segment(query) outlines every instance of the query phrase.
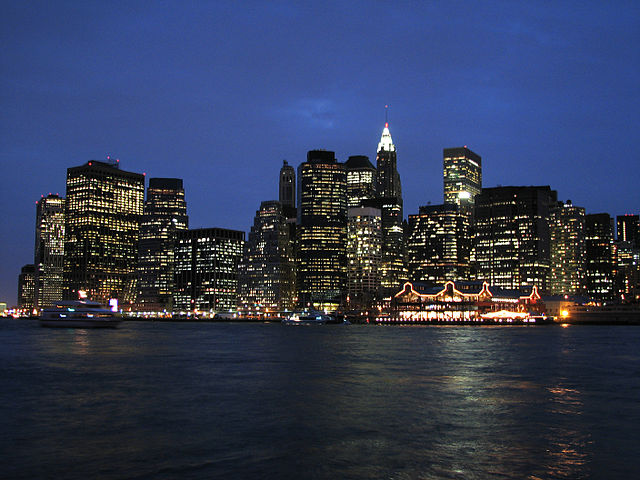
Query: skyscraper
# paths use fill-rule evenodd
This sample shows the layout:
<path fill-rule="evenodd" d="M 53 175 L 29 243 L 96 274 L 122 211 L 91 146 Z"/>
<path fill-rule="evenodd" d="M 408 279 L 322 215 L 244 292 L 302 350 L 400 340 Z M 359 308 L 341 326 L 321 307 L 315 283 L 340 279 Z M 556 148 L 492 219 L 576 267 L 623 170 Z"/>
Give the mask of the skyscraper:
<path fill-rule="evenodd" d="M 458 205 L 461 212 L 466 214 L 471 215 L 473 211 L 474 200 L 476 196 L 481 193 L 482 187 L 482 176 L 481 157 L 469 149 L 465 146 L 456 148 L 444 148 L 443 153 L 444 203 L 454 204 Z"/>
<path fill-rule="evenodd" d="M 45 308 L 62 299 L 63 283 L 64 252 L 65 216 L 65 199 L 60 197 L 56 194 L 50 194 L 37 202 L 36 215 L 35 250 L 35 294 L 34 303 L 37 308 Z"/>
<path fill-rule="evenodd" d="M 382 238 L 381 213 L 380 209 L 370 206 L 363 206 L 348 209 L 347 248 L 347 291 L 349 307 L 363 309 L 371 308 L 380 295 L 380 270 L 382 258 Z"/>
<path fill-rule="evenodd" d="M 136 272 L 140 221 L 143 213 L 144 175 L 120 170 L 118 161 L 105 162 L 92 160 L 84 165 L 67 169 L 67 200 L 65 216 L 65 255 L 63 279 L 63 298 L 77 299 L 79 290 L 86 291 L 89 298 L 106 304 L 110 298 L 117 298 L 120 304 L 136 301 Z"/>
<path fill-rule="evenodd" d="M 376 177 L 376 170 L 369 160 L 367 156 L 350 156 L 345 163 L 345 167 L 347 176 L 347 202 L 348 208 L 362 207 L 362 201 L 377 198 L 376 190 L 377 186 Z"/>
<path fill-rule="evenodd" d="M 620 241 L 633 243 L 635 246 L 640 247 L 640 219 L 639 215 L 625 214 L 627 215 L 617 216 L 617 239 Z"/>
<path fill-rule="evenodd" d="M 35 285 L 35 264 L 27 264 L 22 267 L 18 280 L 18 307 L 29 312 L 34 309 Z"/>
<path fill-rule="evenodd" d="M 475 198 L 474 242 L 476 267 L 478 279 L 503 288 L 514 289 L 534 285 L 542 290 L 546 290 L 550 263 L 550 243 L 549 222 L 550 206 L 557 204 L 557 193 L 548 186 L 511 186 L 507 187 L 484 188 Z"/>
<path fill-rule="evenodd" d="M 235 310 L 237 306 L 238 274 L 238 266 L 242 256 L 244 240 L 244 232 L 240 231 L 216 228 L 178 230 L 175 249 L 174 278 L 174 312 L 203 312 L 214 313 Z"/>
<path fill-rule="evenodd" d="M 334 152 L 319 150 L 308 151 L 307 160 L 298 166 L 298 213 L 297 250 L 298 262 L 297 279 L 299 303 L 303 306 L 312 306 L 331 309 L 337 308 L 344 300 L 346 281 L 346 249 L 347 221 L 346 172 L 343 164 L 336 161 Z"/>
<path fill-rule="evenodd" d="M 567 203 L 560 202 L 550 210 L 550 249 L 549 292 L 553 294 L 567 294 L 574 295 L 582 293 L 584 285 L 585 253 L 585 208 L 573 206 L 569 200 Z"/>
<path fill-rule="evenodd" d="M 240 303 L 244 311 L 260 313 L 279 311 L 294 308 L 295 286 L 295 271 L 293 246 L 290 241 L 287 220 L 283 212 L 282 204 L 277 201 L 264 201 L 256 213 L 247 241 L 244 246 L 244 252 L 239 275 L 239 289 Z"/>
<path fill-rule="evenodd" d="M 461 279 L 467 280 L 469 272 L 470 244 L 469 239 L 469 220 L 467 215 L 460 212 L 460 207 L 455 204 L 420 206 L 418 215 L 408 215 L 408 231 L 407 250 L 409 279 L 413 281 L 440 284 Z"/>
<path fill-rule="evenodd" d="M 379 199 L 382 215 L 382 254 L 381 277 L 383 295 L 387 295 L 397 292 L 407 277 L 404 259 L 403 204 L 400 178 L 397 168 L 396 148 L 392 140 L 388 125 L 386 122 L 377 148 L 377 195 Z"/>
<path fill-rule="evenodd" d="M 147 193 L 147 198 L 144 205 L 144 213 L 140 229 L 138 272 L 138 302 L 143 309 L 153 311 L 171 311 L 174 279 L 174 249 L 178 231 L 188 229 L 188 219 L 183 180 L 174 178 L 150 178 Z"/>
<path fill-rule="evenodd" d="M 285 159 L 283 165 L 280 171 L 279 186 L 279 200 L 282 206 L 294 208 L 296 206 L 295 199 L 296 188 L 295 179 L 295 171 L 293 167 L 289 165 Z"/>
<path fill-rule="evenodd" d="M 616 299 L 615 284 L 615 254 L 613 240 L 613 221 L 609 214 L 605 213 L 589 214 L 585 216 L 585 280 L 586 294 L 595 299 L 604 301 Z"/>

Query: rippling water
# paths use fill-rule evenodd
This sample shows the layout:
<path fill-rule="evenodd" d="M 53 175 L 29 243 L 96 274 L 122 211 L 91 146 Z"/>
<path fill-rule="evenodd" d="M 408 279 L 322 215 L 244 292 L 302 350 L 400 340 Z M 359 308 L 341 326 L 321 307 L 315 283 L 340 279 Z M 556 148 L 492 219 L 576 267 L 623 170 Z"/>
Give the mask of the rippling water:
<path fill-rule="evenodd" d="M 613 326 L 463 327 L 411 327 L 337 326 L 287 327 L 275 324 L 124 323 L 119 330 L 41 329 L 35 321 L 0 321 L 0 359 L 2 388 L 0 392 L 0 476 L 4 478 L 136 478 L 140 479 L 207 478 L 345 479 L 630 478 L 637 475 L 640 452 L 640 327 Z"/>

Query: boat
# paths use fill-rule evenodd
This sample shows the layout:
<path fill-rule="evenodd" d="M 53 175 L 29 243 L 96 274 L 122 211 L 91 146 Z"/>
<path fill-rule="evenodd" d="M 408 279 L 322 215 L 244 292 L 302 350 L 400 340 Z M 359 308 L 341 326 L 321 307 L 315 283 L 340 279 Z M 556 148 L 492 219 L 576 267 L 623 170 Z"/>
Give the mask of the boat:
<path fill-rule="evenodd" d="M 113 311 L 99 303 L 88 300 L 74 300 L 72 301 L 62 301 L 57 303 L 51 307 L 43 309 L 39 318 L 40 325 L 44 327 L 87 328 L 116 328 L 122 320 L 121 315 Z"/>
<path fill-rule="evenodd" d="M 331 316 L 319 311 L 306 311 L 302 312 L 295 312 L 282 320 L 281 323 L 285 325 L 322 325 L 333 322 L 334 318 Z"/>

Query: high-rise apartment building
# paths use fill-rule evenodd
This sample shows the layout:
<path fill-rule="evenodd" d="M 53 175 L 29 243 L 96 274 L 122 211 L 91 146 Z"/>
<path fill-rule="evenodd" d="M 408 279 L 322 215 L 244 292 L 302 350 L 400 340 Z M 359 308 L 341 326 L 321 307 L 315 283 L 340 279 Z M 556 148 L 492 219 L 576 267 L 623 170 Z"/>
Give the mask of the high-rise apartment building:
<path fill-rule="evenodd" d="M 37 309 L 45 308 L 54 304 L 62 299 L 63 285 L 64 251 L 65 217 L 65 199 L 60 197 L 56 194 L 50 194 L 46 197 L 42 197 L 37 203 L 36 211 L 35 256 L 34 260 L 35 268 L 35 294 L 34 303 Z"/>
<path fill-rule="evenodd" d="M 242 256 L 244 240 L 244 232 L 240 231 L 216 228 L 205 228 L 203 229 L 181 230 L 177 232 L 175 248 L 173 306 L 174 312 L 205 312 L 209 313 L 226 312 L 237 309 L 238 266 Z"/>
<path fill-rule="evenodd" d="M 247 241 L 244 246 L 244 252 L 239 275 L 239 289 L 240 305 L 244 311 L 249 312 L 261 313 L 279 311 L 293 308 L 295 303 L 295 270 L 293 246 L 290 240 L 287 220 L 281 203 L 277 201 L 264 201 L 256 213 Z"/>
<path fill-rule="evenodd" d="M 298 215 L 297 248 L 298 268 L 297 272 L 298 300 L 301 305 L 332 309 L 337 307 L 344 302 L 346 282 L 346 258 L 347 214 L 346 175 L 344 164 L 337 162 L 334 152 L 319 150 L 308 151 L 307 160 L 298 166 Z"/>
<path fill-rule="evenodd" d="M 144 175 L 120 170 L 118 161 L 105 162 L 92 160 L 81 166 L 69 168 L 67 172 L 67 186 L 65 220 L 65 256 L 63 278 L 63 298 L 77 299 L 79 290 L 85 291 L 90 299 L 107 304 L 110 298 L 117 298 L 120 304 L 134 302 L 136 298 L 136 275 L 140 221 L 143 213 Z"/>
<path fill-rule="evenodd" d="M 585 208 L 575 206 L 568 202 L 559 202 L 550 209 L 550 263 L 548 289 L 550 293 L 561 295 L 575 295 L 583 293 L 585 262 Z"/>
<path fill-rule="evenodd" d="M 380 273 L 382 258 L 382 226 L 380 209 L 370 206 L 363 206 L 348 209 L 347 246 L 347 288 L 348 304 L 350 308 L 367 309 L 371 308 L 374 302 L 379 299 L 381 283 Z"/>
<path fill-rule="evenodd" d="M 639 215 L 625 214 L 627 215 L 617 216 L 617 237 L 618 241 L 633 243 L 640 248 L 640 219 Z"/>
<path fill-rule="evenodd" d="M 347 204 L 348 208 L 353 208 L 362 207 L 362 200 L 370 200 L 376 198 L 376 190 L 377 186 L 376 175 L 376 170 L 369 160 L 368 156 L 350 156 L 345 163 L 345 167 L 347 176 Z"/>
<path fill-rule="evenodd" d="M 614 245 L 616 257 L 615 267 L 616 273 L 616 288 L 617 298 L 624 302 L 638 302 L 640 299 L 640 248 L 633 243 L 628 241 L 616 241 Z"/>
<path fill-rule="evenodd" d="M 473 211 L 474 201 L 476 195 L 480 194 L 482 189 L 482 168 L 481 157 L 466 147 L 467 146 L 454 148 L 444 148 L 443 153 L 444 203 L 459 205 L 461 212 L 466 214 L 471 215 Z"/>
<path fill-rule="evenodd" d="M 411 281 L 439 284 L 460 279 L 467 280 L 469 273 L 469 263 L 471 243 L 469 236 L 469 217 L 460 211 L 460 207 L 455 204 L 420 206 L 418 215 L 409 215 L 408 220 L 409 227 L 407 245 L 407 258 L 409 277 Z"/>
<path fill-rule="evenodd" d="M 477 278 L 499 287 L 513 289 L 534 285 L 542 290 L 546 290 L 550 264 L 550 244 L 549 221 L 550 210 L 557 202 L 557 193 L 548 186 L 509 186 L 483 189 L 481 193 L 475 197 L 474 242 Z"/>
<path fill-rule="evenodd" d="M 399 290 L 407 277 L 405 262 L 405 252 L 403 226 L 403 203 L 400 178 L 397 168 L 397 159 L 396 148 L 392 140 L 388 124 L 385 124 L 377 150 L 377 195 L 379 199 L 382 216 L 382 254 L 381 279 L 383 295 L 389 295 Z"/>
<path fill-rule="evenodd" d="M 30 311 L 34 309 L 35 291 L 35 264 L 27 264 L 22 267 L 18 279 L 18 308 Z"/>
<path fill-rule="evenodd" d="M 178 231 L 188 229 L 188 221 L 187 208 L 182 180 L 175 178 L 150 178 L 140 230 L 138 270 L 138 300 L 139 308 L 151 311 L 172 311 L 172 306 L 174 275 L 174 249 Z"/>
<path fill-rule="evenodd" d="M 615 284 L 615 254 L 613 238 L 613 221 L 609 214 L 605 213 L 585 215 L 585 287 L 587 295 L 597 300 L 605 301 L 616 299 Z"/>

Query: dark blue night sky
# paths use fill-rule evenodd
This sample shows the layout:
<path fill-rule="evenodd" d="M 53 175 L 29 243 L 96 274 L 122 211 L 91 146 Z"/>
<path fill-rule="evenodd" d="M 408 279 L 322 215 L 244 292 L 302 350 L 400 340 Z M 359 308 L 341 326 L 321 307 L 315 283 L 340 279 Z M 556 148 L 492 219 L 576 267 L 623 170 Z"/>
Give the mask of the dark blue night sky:
<path fill-rule="evenodd" d="M 341 162 L 350 155 L 365 154 L 373 160 L 384 122 L 384 105 L 389 103 L 389 126 L 396 146 L 407 214 L 416 213 L 419 205 L 442 202 L 442 148 L 466 145 L 483 157 L 483 186 L 550 184 L 562 199 L 587 208 L 588 213 L 608 212 L 613 215 L 640 212 L 640 155 L 636 145 L 640 128 L 640 2 L 492 2 L 478 7 L 478 2 L 142 2 L 97 2 L 3 2 L 0 18 L 1 58 L 0 158 L 2 163 L 0 254 L 0 299 L 15 304 L 20 266 L 33 262 L 35 201 L 50 192 L 65 194 L 66 168 L 111 155 L 120 159 L 121 168 L 155 177 L 184 178 L 191 226 L 249 229 L 260 201 L 277 198 L 277 177 L 283 159 L 297 167 L 312 148 L 333 149 Z"/>

